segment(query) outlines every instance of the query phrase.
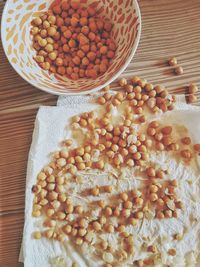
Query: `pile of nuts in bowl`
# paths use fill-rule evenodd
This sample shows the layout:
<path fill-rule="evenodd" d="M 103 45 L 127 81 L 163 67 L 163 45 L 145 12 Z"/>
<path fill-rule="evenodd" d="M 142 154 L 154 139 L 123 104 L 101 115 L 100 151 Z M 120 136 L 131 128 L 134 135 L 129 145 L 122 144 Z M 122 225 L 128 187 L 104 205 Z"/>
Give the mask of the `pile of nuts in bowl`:
<path fill-rule="evenodd" d="M 114 58 L 116 50 L 116 45 L 111 35 L 113 25 L 109 20 L 99 17 L 97 11 L 90 6 L 86 7 L 78 0 L 66 0 L 59 3 L 56 1 L 52 4 L 47 12 L 43 13 L 32 21 L 31 33 L 33 37 L 33 46 L 36 51 L 35 61 L 39 64 L 40 67 L 53 73 L 68 77 L 69 78 L 75 80 L 82 78 L 90 78 L 94 79 L 103 74 L 107 71 L 113 58 Z"/>
<path fill-rule="evenodd" d="M 184 209 L 184 205 L 177 195 L 178 184 L 176 177 L 170 178 L 167 170 L 160 167 L 153 162 L 149 160 L 150 153 L 164 151 L 185 164 L 190 164 L 200 151 L 200 144 L 192 144 L 190 136 L 180 136 L 177 140 L 176 125 L 164 125 L 161 121 L 153 120 L 146 122 L 145 112 L 153 114 L 160 112 L 170 111 L 174 108 L 175 97 L 170 95 L 165 88 L 151 84 L 138 77 L 134 77 L 129 81 L 122 79 L 118 82 L 124 91 L 116 93 L 109 93 L 109 87 L 105 88 L 106 92 L 96 100 L 101 106 L 101 113 L 92 112 L 85 112 L 72 118 L 71 125 L 72 132 L 82 134 L 83 142 L 81 146 L 74 147 L 72 139 L 64 140 L 62 149 L 54 154 L 48 166 L 44 167 L 38 175 L 37 182 L 33 187 L 34 199 L 32 216 L 37 217 L 43 216 L 46 229 L 42 232 L 37 231 L 33 233 L 34 238 L 39 239 L 43 237 L 63 242 L 68 238 L 77 246 L 94 248 L 94 252 L 103 260 L 103 267 L 117 267 L 119 262 L 124 265 L 126 260 L 135 253 L 134 236 L 127 231 L 127 226 L 136 227 L 145 219 L 162 220 L 180 217 L 178 213 Z M 115 185 L 108 183 L 102 186 L 96 185 L 79 192 L 80 202 L 75 204 L 70 192 L 70 184 L 75 183 L 77 186 L 84 182 L 84 175 L 92 171 L 92 180 L 103 172 L 108 172 L 112 169 L 118 171 L 112 175 L 119 181 L 118 172 L 125 167 L 133 172 L 137 171 L 144 180 L 141 188 L 134 188 L 120 192 Z M 133 266 L 141 266 L 152 265 L 159 249 L 155 245 L 150 245 L 145 249 L 151 255 L 144 259 L 136 261 Z M 117 233 L 119 240 L 119 247 L 114 249 L 107 241 L 101 239 L 101 235 Z M 117 111 L 121 119 L 113 123 L 113 110 Z M 175 247 L 170 247 L 167 253 L 173 258 L 176 254 Z M 83 206 L 84 197 L 92 197 L 94 201 L 88 202 L 88 206 Z M 96 207 L 98 211 L 98 215 L 95 220 L 91 214 Z M 178 233 L 174 238 L 178 241 L 181 239 Z M 119 111 L 124 105 L 123 112 Z M 116 223 L 112 223 L 114 218 Z"/>

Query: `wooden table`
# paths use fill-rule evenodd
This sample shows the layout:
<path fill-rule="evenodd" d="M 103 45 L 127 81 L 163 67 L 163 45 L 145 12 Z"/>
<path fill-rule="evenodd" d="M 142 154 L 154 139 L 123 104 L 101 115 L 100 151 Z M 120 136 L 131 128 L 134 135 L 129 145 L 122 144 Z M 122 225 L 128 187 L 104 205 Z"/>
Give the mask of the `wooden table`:
<path fill-rule="evenodd" d="M 27 160 L 34 124 L 35 116 L 40 105 L 55 105 L 57 97 L 40 91 L 30 85 L 17 75 L 8 62 L 1 46 L 0 49 L 0 154 L 1 157 L 0 162 L 0 267 L 17 267 L 23 265 L 18 263 L 18 257 L 22 235 L 24 214 L 24 197 Z M 183 93 L 185 90 L 184 86 L 191 82 L 195 82 L 200 86 L 200 7 L 200 0 L 139 0 L 142 16 L 142 35 L 140 44 L 134 59 L 127 70 L 125 71 L 124 76 L 129 77 L 134 74 L 140 75 L 152 82 L 164 84 L 173 92 L 179 93 Z M 172 70 L 167 66 L 166 61 L 172 56 L 176 56 L 184 69 L 184 74 L 181 76 L 175 76 Z M 1 15 L 4 4 L 1 1 L 0 8 Z M 196 104 L 200 104 L 200 95 L 198 95 L 198 100 Z"/>

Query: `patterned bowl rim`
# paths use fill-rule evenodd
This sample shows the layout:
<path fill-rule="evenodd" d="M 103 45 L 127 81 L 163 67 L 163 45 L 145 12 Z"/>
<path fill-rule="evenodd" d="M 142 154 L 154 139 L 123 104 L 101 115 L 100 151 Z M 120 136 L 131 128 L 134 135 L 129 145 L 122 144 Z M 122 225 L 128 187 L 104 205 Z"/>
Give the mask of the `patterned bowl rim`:
<path fill-rule="evenodd" d="M 54 95 L 83 95 L 88 94 L 99 91 L 100 90 L 108 85 L 117 79 L 124 71 L 127 68 L 135 54 L 139 44 L 141 36 L 142 25 L 141 18 L 141 14 L 139 6 L 137 0 L 132 0 L 134 4 L 134 6 L 136 13 L 135 13 L 138 17 L 138 33 L 135 41 L 130 55 L 122 67 L 106 82 L 92 89 L 84 91 L 85 92 L 75 92 L 77 93 L 69 92 L 59 92 L 53 91 L 53 88 L 51 89 L 44 88 L 40 86 L 29 80 L 29 79 L 19 72 L 17 66 L 10 59 L 9 55 L 7 54 L 6 47 L 6 23 L 7 11 L 9 7 L 11 0 L 7 0 L 4 7 L 2 16 L 1 25 L 1 37 L 4 51 L 9 62 L 13 68 L 18 74 L 20 76 L 26 81 L 30 84 L 38 89 Z"/>

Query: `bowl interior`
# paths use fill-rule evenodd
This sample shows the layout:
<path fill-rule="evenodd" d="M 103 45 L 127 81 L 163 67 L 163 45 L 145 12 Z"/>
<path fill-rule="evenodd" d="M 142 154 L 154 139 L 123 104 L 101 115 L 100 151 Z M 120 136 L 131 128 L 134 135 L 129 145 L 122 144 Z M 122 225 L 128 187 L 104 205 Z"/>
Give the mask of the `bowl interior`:
<path fill-rule="evenodd" d="M 112 33 L 117 45 L 116 55 L 112 63 L 106 73 L 94 80 L 90 79 L 81 79 L 77 81 L 74 81 L 62 76 L 55 76 L 41 69 L 33 59 L 35 52 L 32 46 L 32 41 L 30 37 L 30 24 L 33 18 L 38 16 L 40 12 L 47 10 L 52 1 L 47 2 L 43 0 L 38 1 L 32 0 L 8 0 L 4 12 L 2 20 L 2 40 L 5 51 L 9 60 L 17 72 L 26 80 L 33 85 L 45 91 L 57 94 L 70 94 L 85 93 L 98 90 L 111 82 L 119 76 L 122 71 L 126 68 L 132 57 L 137 47 L 139 41 L 141 24 L 139 10 L 136 0 L 102 0 L 100 1 L 88 0 L 87 4 L 94 6 L 100 14 L 100 16 L 109 19 L 114 25 Z"/>

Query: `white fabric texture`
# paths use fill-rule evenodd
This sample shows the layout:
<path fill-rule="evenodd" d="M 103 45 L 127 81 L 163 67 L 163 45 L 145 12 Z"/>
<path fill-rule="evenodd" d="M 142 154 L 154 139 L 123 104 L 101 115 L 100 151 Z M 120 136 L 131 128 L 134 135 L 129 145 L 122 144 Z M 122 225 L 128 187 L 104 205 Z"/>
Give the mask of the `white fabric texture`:
<path fill-rule="evenodd" d="M 86 265 L 80 256 L 71 246 L 66 240 L 64 246 L 62 246 L 56 241 L 50 241 L 42 238 L 41 240 L 34 240 L 30 234 L 35 231 L 35 226 L 40 227 L 41 223 L 41 218 L 37 219 L 31 216 L 32 211 L 33 195 L 31 191 L 32 186 L 36 183 L 36 178 L 38 173 L 44 165 L 48 164 L 49 158 L 49 153 L 56 151 L 60 148 L 59 144 L 63 139 L 71 137 L 67 124 L 71 117 L 82 112 L 93 110 L 96 106 L 93 100 L 95 96 L 75 96 L 71 97 L 59 97 L 58 102 L 58 106 L 54 107 L 47 107 L 43 106 L 39 108 L 35 122 L 35 126 L 33 134 L 28 160 L 26 183 L 25 218 L 23 241 L 19 260 L 24 262 L 24 267 L 58 267 L 71 266 L 71 260 L 77 260 L 81 267 L 89 266 L 91 265 Z M 177 112 L 174 113 L 173 119 L 179 123 L 183 123 L 188 129 L 192 136 L 193 142 L 199 142 L 200 132 L 200 125 L 199 121 L 200 115 L 200 108 L 185 104 L 185 97 L 181 95 L 177 97 Z M 57 257 L 62 254 L 62 258 Z"/>

